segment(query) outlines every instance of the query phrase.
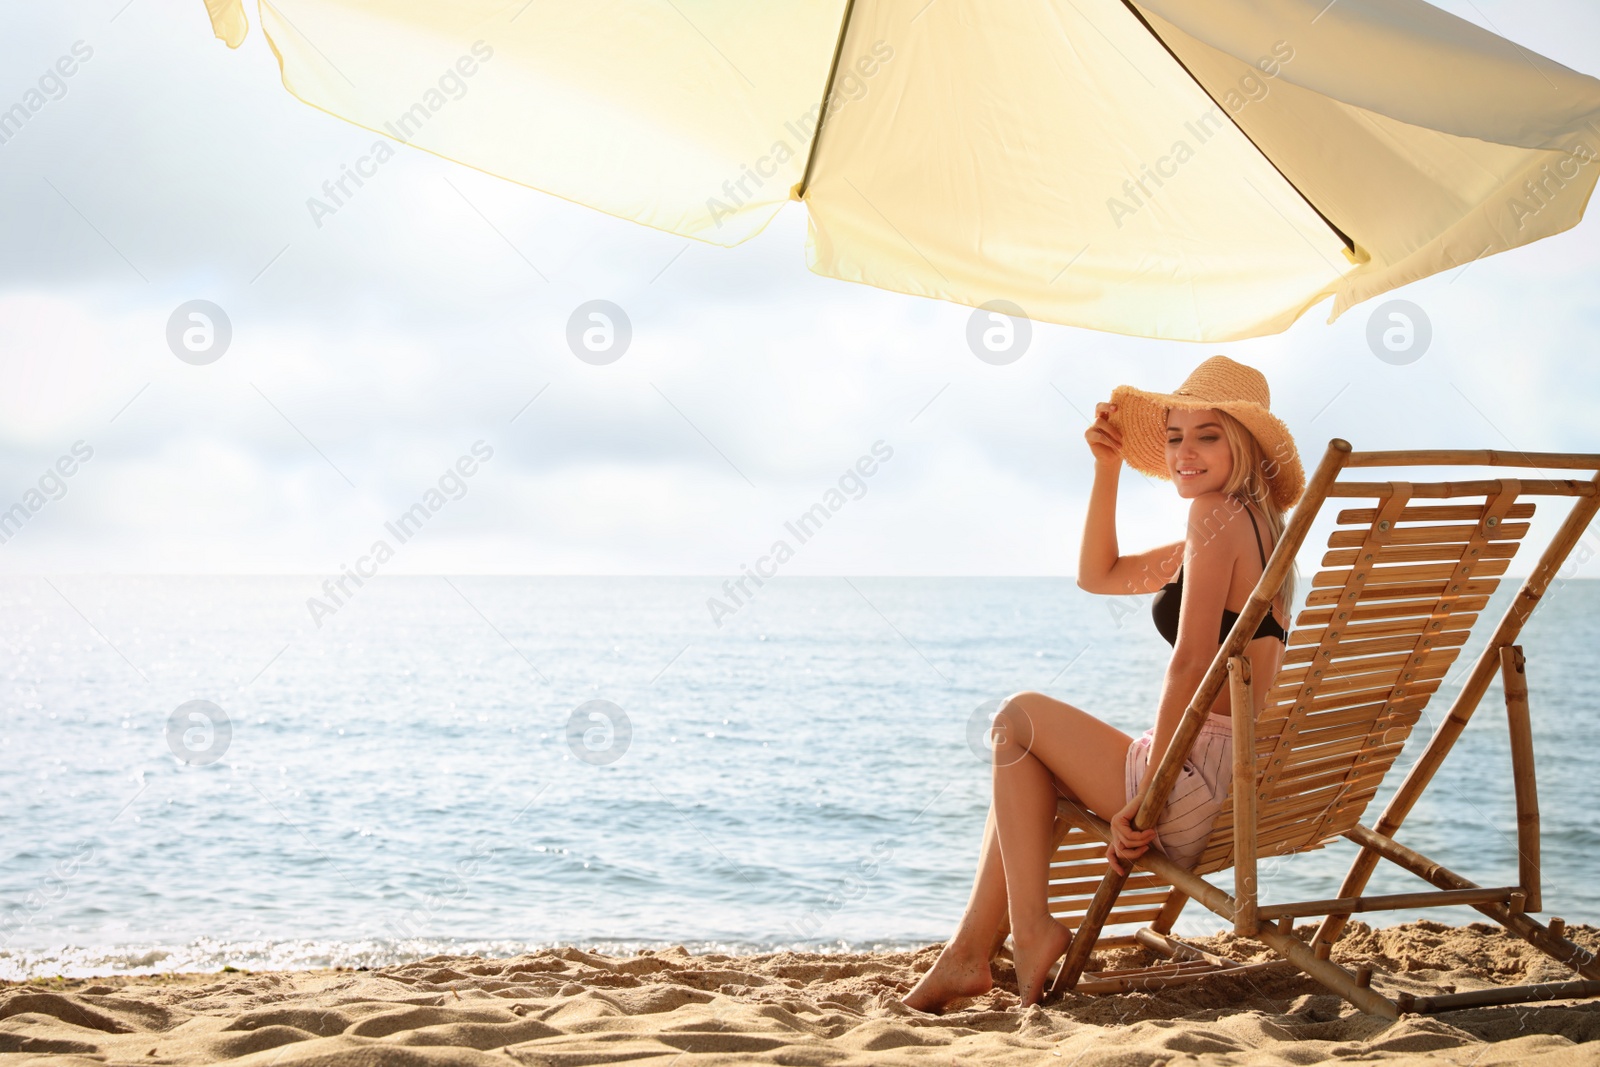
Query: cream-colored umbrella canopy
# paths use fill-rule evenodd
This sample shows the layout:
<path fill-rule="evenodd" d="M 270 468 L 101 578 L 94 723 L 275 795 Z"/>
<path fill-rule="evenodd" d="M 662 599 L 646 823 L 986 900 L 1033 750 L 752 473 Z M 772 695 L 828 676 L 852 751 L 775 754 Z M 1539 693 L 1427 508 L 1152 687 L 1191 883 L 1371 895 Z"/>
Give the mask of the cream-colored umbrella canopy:
<path fill-rule="evenodd" d="M 974 306 L 1008 300 L 1031 318 L 1133 335 L 1214 342 L 1278 332 L 1330 296 L 1331 316 L 1397 286 L 1573 227 L 1600 176 L 1600 82 L 1417 0 L 665 0 L 259 0 L 259 21 L 279 60 L 285 87 L 305 102 L 396 141 L 648 226 L 728 247 L 753 237 L 792 198 L 809 209 L 808 265 L 817 274 Z M 206 0 L 216 34 L 236 48 L 247 34 L 243 0 Z"/>

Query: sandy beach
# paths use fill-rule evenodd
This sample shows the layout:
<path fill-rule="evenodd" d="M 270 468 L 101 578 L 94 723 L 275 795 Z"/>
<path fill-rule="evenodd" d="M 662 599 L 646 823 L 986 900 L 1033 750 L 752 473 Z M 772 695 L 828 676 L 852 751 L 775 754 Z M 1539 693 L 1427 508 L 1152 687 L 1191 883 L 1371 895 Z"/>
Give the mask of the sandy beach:
<path fill-rule="evenodd" d="M 1540 1064 L 1600 1063 L 1600 1003 L 1556 1003 L 1480 1009 L 1390 1022 L 1361 1014 L 1289 967 L 1149 994 L 1079 997 L 1018 1012 L 1009 964 L 996 961 L 994 990 L 937 1017 L 907 1010 L 897 1000 L 938 953 L 932 946 L 915 953 L 694 955 L 675 947 L 619 959 L 566 947 L 503 959 L 448 955 L 377 969 L 39 979 L 0 988 L 0 1064 L 72 1064 L 408 1065 L 578 1065 L 646 1061 L 676 1065 L 756 1062 L 809 1065 L 956 1063 L 1122 1065 L 1169 1063 L 1307 1064 L 1356 1059 L 1389 1063 Z M 1559 966 L 1495 928 L 1420 922 L 1378 930 L 1356 923 L 1334 952 L 1341 963 L 1373 963 L 1377 988 L 1417 993 L 1570 977 Z M 1214 948 L 1267 958 L 1226 933 L 1200 942 Z M 1590 950 L 1600 946 L 1600 929 L 1578 925 L 1571 936 Z M 1143 950 L 1122 950 L 1108 962 L 1135 962 Z"/>

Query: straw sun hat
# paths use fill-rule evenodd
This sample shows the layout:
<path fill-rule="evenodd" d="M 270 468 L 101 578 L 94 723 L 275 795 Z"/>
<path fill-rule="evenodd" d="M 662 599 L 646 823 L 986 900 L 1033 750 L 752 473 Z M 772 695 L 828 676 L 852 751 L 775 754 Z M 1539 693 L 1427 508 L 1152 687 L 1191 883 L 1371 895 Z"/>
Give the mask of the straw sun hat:
<path fill-rule="evenodd" d="M 1269 388 L 1262 372 L 1218 354 L 1203 361 L 1172 394 L 1142 390 L 1123 384 L 1114 389 L 1109 400 L 1118 409 L 1110 414 L 1109 423 L 1122 434 L 1122 454 L 1131 467 L 1147 475 L 1170 480 L 1165 454 L 1167 408 L 1222 410 L 1239 421 L 1253 434 L 1265 456 L 1263 473 L 1276 503 L 1286 510 L 1298 500 L 1305 485 L 1305 476 L 1295 443 L 1286 425 L 1269 411 Z"/>

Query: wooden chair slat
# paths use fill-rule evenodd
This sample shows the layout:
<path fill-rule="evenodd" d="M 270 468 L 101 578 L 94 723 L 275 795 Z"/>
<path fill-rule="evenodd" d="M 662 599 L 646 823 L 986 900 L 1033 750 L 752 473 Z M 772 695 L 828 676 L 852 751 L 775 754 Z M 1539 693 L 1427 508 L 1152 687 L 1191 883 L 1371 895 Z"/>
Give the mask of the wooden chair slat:
<path fill-rule="evenodd" d="M 1370 690 L 1339 692 L 1320 694 L 1307 698 L 1297 690 L 1288 694 L 1296 699 L 1291 715 L 1298 709 L 1314 712 L 1347 708 L 1365 702 L 1386 702 L 1393 706 L 1397 704 L 1400 697 L 1419 700 L 1429 695 L 1440 686 L 1438 681 L 1423 681 L 1405 686 L 1404 693 L 1385 687 Z"/>
<path fill-rule="evenodd" d="M 1325 627 L 1332 620 L 1335 610 L 1347 612 L 1346 625 L 1374 619 L 1420 616 L 1427 617 L 1435 614 L 1439 601 L 1435 598 L 1426 598 L 1412 602 L 1381 602 L 1359 603 L 1352 610 L 1345 607 L 1306 609 L 1301 611 L 1295 622 L 1295 626 Z M 1467 612 L 1481 612 L 1488 604 L 1487 596 L 1477 597 L 1457 596 L 1450 604 L 1450 615 L 1460 615 Z"/>
<path fill-rule="evenodd" d="M 1374 639 L 1340 644 L 1331 649 L 1324 649 L 1324 658 L 1317 662 L 1286 663 L 1279 673 L 1279 680 L 1290 684 L 1304 681 L 1308 677 L 1346 677 L 1397 670 L 1407 666 L 1418 666 L 1418 656 L 1440 655 L 1457 656 L 1467 637 L 1467 631 L 1447 631 L 1439 634 L 1422 634 Z"/>
<path fill-rule="evenodd" d="M 1277 780 L 1294 767 L 1348 753 L 1358 752 L 1364 746 L 1369 735 L 1367 731 L 1360 731 L 1359 735 L 1323 744 L 1299 743 L 1274 757 L 1273 769 L 1276 773 L 1272 777 Z"/>
<path fill-rule="evenodd" d="M 1109 929 L 1121 925 L 1148 923 L 1156 919 L 1161 913 L 1161 908 L 1155 907 L 1125 911 L 1117 910 L 1112 912 L 1104 925 Z M 1082 913 L 1063 914 L 1053 906 L 1050 910 L 1052 915 L 1067 928 L 1075 930 L 1081 924 L 1083 917 Z"/>
<path fill-rule="evenodd" d="M 1166 887 L 1154 890 L 1125 891 L 1118 897 L 1118 906 L 1135 908 L 1146 907 L 1158 907 L 1164 903 L 1170 890 Z M 1078 913 L 1086 909 L 1092 897 L 1091 893 L 1075 897 L 1067 897 L 1051 901 L 1052 914 L 1060 915 Z"/>
<path fill-rule="evenodd" d="M 1458 559 L 1450 562 L 1421 563 L 1380 566 L 1374 561 L 1367 563 L 1368 585 L 1409 581 L 1425 581 L 1455 577 L 1464 567 L 1474 576 L 1499 576 L 1509 568 L 1510 559 L 1462 561 Z M 1349 567 L 1320 571 L 1314 574 L 1310 584 L 1314 588 L 1345 585 L 1354 565 Z"/>
<path fill-rule="evenodd" d="M 1434 561 L 1460 562 L 1463 556 L 1462 546 L 1458 544 L 1425 544 L 1421 545 L 1386 545 L 1379 548 L 1368 562 L 1376 566 L 1398 563 L 1420 563 Z M 1492 560 L 1513 559 L 1523 543 L 1518 540 L 1485 543 L 1474 558 Z M 1353 566 L 1364 553 L 1357 548 L 1327 550 L 1318 565 L 1327 568 Z"/>
<path fill-rule="evenodd" d="M 1343 629 L 1339 646 L 1333 656 L 1366 654 L 1358 642 L 1403 636 L 1415 638 L 1454 635 L 1450 640 L 1456 643 L 1465 643 L 1473 622 L 1479 617 L 1476 613 L 1453 613 L 1448 615 L 1418 616 L 1346 624 Z M 1310 661 L 1310 650 L 1297 646 L 1317 644 L 1325 627 L 1291 630 L 1289 647 L 1284 659 L 1284 665 Z"/>
<path fill-rule="evenodd" d="M 1360 763 L 1346 758 L 1317 767 L 1300 766 L 1293 769 L 1294 773 L 1282 776 L 1273 787 L 1268 789 L 1269 797 L 1274 798 L 1317 790 L 1331 784 L 1363 785 L 1373 777 L 1381 778 L 1387 771 L 1389 763 Z"/>
<path fill-rule="evenodd" d="M 1057 864 L 1083 860 L 1099 860 L 1103 865 L 1105 848 L 1104 843 L 1090 838 L 1086 843 L 1059 846 L 1053 856 L 1052 862 Z"/>
<path fill-rule="evenodd" d="M 1068 897 L 1076 895 L 1091 896 L 1099 884 L 1102 873 L 1089 877 L 1075 877 L 1065 880 L 1057 880 L 1053 878 L 1048 882 L 1047 895 L 1051 899 Z M 1125 890 L 1136 890 L 1142 888 L 1162 887 L 1168 884 L 1148 872 L 1140 871 L 1131 876 L 1125 885 Z"/>
<path fill-rule="evenodd" d="M 1281 820 L 1270 826 L 1263 826 L 1258 834 L 1257 843 L 1258 853 L 1262 856 L 1294 854 L 1305 849 L 1312 840 L 1317 827 L 1321 825 L 1325 812 L 1325 807 L 1319 807 L 1313 810 L 1301 811 L 1297 818 Z"/>
<path fill-rule="evenodd" d="M 1486 511 L 1484 504 L 1461 504 L 1457 505 L 1408 505 L 1399 514 L 1397 522 L 1437 522 L 1464 521 L 1474 523 L 1481 521 Z M 1364 527 L 1372 524 L 1377 517 L 1377 508 L 1343 509 L 1336 514 L 1335 523 L 1340 526 L 1359 525 Z M 1534 516 L 1535 502 L 1520 502 L 1512 505 L 1506 512 L 1506 517 L 1513 519 L 1526 519 Z"/>
<path fill-rule="evenodd" d="M 1327 696 L 1362 690 L 1380 690 L 1388 686 L 1435 680 L 1443 677 L 1460 653 L 1459 647 L 1416 652 L 1406 658 L 1401 652 L 1382 658 L 1385 662 L 1380 665 L 1377 659 L 1364 659 L 1342 663 L 1336 662 L 1326 668 L 1312 667 L 1309 672 L 1302 672 L 1301 683 L 1297 696 Z"/>
<path fill-rule="evenodd" d="M 1362 591 L 1361 596 L 1376 600 L 1393 600 L 1432 597 L 1441 599 L 1453 595 L 1490 598 L 1498 587 L 1499 579 L 1489 578 L 1481 580 L 1468 580 L 1461 582 L 1403 583 L 1374 586 Z M 1307 606 L 1316 606 L 1338 603 L 1345 598 L 1341 589 L 1312 589 L 1307 596 Z"/>
<path fill-rule="evenodd" d="M 1318 758 L 1328 758 L 1348 753 L 1363 763 L 1369 763 L 1390 750 L 1399 751 L 1404 737 L 1394 737 L 1386 740 L 1380 730 L 1357 738 L 1358 743 L 1353 748 L 1349 741 L 1342 741 L 1337 744 L 1318 745 L 1316 750 L 1297 749 L 1275 758 L 1283 758 L 1282 766 L 1274 766 L 1274 777 L 1281 777 L 1289 771 Z"/>
<path fill-rule="evenodd" d="M 1374 732 L 1374 723 L 1369 717 L 1343 723 L 1320 724 L 1314 729 L 1304 729 L 1300 731 L 1303 739 L 1292 752 L 1289 760 L 1275 764 L 1282 769 L 1276 777 L 1280 780 L 1288 774 L 1290 768 L 1301 767 L 1328 756 L 1327 746 L 1336 743 L 1343 743 L 1354 739 L 1364 743 Z"/>
<path fill-rule="evenodd" d="M 1384 709 L 1389 706 L 1381 701 L 1314 713 L 1307 713 L 1296 719 L 1295 729 L 1303 734 L 1309 731 L 1357 722 L 1372 723 L 1385 715 Z"/>
<path fill-rule="evenodd" d="M 1391 532 L 1389 544 L 1466 544 L 1480 533 L 1477 524 L 1463 525 L 1397 526 Z M 1354 530 L 1335 530 L 1329 537 L 1329 548 L 1344 548 L 1361 545 L 1367 538 L 1368 532 L 1365 528 Z M 1502 522 L 1486 540 L 1492 542 L 1521 539 L 1529 529 L 1529 523 Z"/>
<path fill-rule="evenodd" d="M 1356 670 L 1335 674 L 1330 672 L 1319 678 L 1306 678 L 1300 688 L 1300 694 L 1310 696 L 1330 696 L 1343 693 L 1379 689 L 1399 683 L 1423 682 L 1442 678 L 1447 673 L 1449 665 L 1444 656 L 1430 655 L 1419 665 L 1378 671 Z M 1447 650 L 1452 656 L 1456 650 Z"/>

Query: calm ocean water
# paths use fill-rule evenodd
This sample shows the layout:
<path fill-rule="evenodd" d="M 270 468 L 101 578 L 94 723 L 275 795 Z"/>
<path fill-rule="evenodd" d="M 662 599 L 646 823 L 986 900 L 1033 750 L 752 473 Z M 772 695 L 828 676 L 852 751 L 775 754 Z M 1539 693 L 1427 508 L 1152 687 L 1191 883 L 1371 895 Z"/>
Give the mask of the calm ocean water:
<path fill-rule="evenodd" d="M 1168 648 L 1152 629 L 1146 601 L 1091 597 L 1067 579 L 776 578 L 718 628 L 705 607 L 720 578 L 377 578 L 316 628 L 305 606 L 320 578 L 0 578 L 5 693 L 0 752 L 0 977 L 162 970 L 380 964 L 451 950 L 506 954 L 559 942 L 617 950 L 667 943 L 740 952 L 790 945 L 857 950 L 923 944 L 950 933 L 969 888 L 989 792 L 989 768 L 968 742 L 978 706 L 1019 689 L 1041 689 L 1136 733 L 1152 722 Z M 1600 842 L 1589 787 L 1600 758 L 1596 700 L 1600 581 L 1568 581 L 1551 593 L 1524 634 L 1539 764 L 1547 908 L 1571 922 L 1600 920 Z M 1401 839 L 1491 885 L 1515 881 L 1514 820 L 1503 703 L 1496 684 Z M 1333 895 L 1351 850 L 1342 844 L 1285 862 L 1264 879 L 1265 899 Z M 1392 789 L 1453 694 L 1489 630 L 1482 625 L 1388 783 Z M 1221 926 L 1196 907 L 1179 927 L 1195 934 Z M 1374 883 L 1381 892 L 1420 884 L 1397 871 Z M 1508 581 L 1489 609 L 1497 618 L 1518 583 Z M 1429 913 L 1462 923 L 1476 913 Z"/>

